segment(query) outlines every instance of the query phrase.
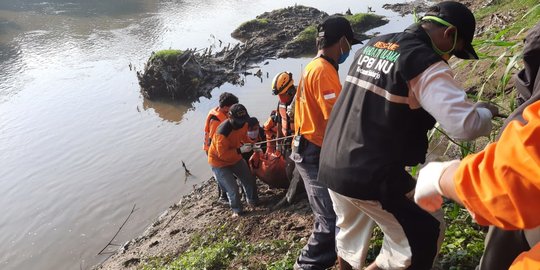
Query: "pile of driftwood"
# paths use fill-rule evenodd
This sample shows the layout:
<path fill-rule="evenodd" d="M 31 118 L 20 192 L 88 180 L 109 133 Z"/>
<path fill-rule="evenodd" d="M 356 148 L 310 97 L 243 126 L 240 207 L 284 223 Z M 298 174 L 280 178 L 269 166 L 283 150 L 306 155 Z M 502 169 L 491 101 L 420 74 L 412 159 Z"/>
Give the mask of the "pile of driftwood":
<path fill-rule="evenodd" d="M 213 52 L 213 50 L 218 50 L 216 45 L 201 50 L 190 49 L 165 57 L 159 57 L 151 56 L 142 72 L 138 71 L 137 74 L 143 95 L 149 99 L 194 101 L 202 96 L 210 97 L 211 90 L 226 83 L 237 84 L 243 84 L 244 80 L 241 76 L 255 64 L 271 58 L 296 57 L 304 55 L 314 56 L 316 52 L 315 41 L 315 31 L 310 38 L 306 39 L 305 29 L 311 29 L 329 15 L 314 8 L 296 5 L 295 6 L 264 13 L 253 20 L 243 24 L 233 32 L 231 36 L 243 42 L 232 46 L 230 45 L 224 46 L 219 40 L 219 51 Z M 376 16 L 376 22 L 366 27 L 361 28 L 365 31 L 388 22 L 380 16 Z"/>

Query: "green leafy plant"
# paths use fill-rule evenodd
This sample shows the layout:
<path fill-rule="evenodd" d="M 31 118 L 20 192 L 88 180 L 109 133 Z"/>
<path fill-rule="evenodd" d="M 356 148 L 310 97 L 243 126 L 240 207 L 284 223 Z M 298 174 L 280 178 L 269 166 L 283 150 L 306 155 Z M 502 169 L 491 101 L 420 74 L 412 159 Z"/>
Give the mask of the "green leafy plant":
<path fill-rule="evenodd" d="M 445 238 L 440 251 L 438 263 L 442 269 L 450 269 L 454 270 L 463 269 L 474 269 L 478 263 L 483 252 L 484 246 L 483 242 L 486 230 L 475 223 L 467 211 L 457 204 L 448 201 L 443 206 L 447 228 L 445 232 Z"/>

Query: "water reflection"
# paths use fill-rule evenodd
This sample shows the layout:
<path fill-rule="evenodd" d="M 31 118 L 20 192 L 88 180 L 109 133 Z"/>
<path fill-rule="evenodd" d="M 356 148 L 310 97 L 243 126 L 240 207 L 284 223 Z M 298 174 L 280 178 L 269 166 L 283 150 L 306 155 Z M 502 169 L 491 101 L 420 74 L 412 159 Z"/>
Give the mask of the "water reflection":
<path fill-rule="evenodd" d="M 72 16 L 103 16 L 132 14 L 146 11 L 148 4 L 159 2 L 156 0 L 125 0 L 121 1 L 99 0 L 52 0 L 48 1 L 38 0 L 4 0 L 0 2 L 0 9 L 15 11 L 32 11 L 43 14 L 50 14 L 54 15 L 61 14 Z"/>
<path fill-rule="evenodd" d="M 168 122 L 180 123 L 185 115 L 189 110 L 193 110 L 194 108 L 193 104 L 189 102 L 174 102 L 154 101 L 144 98 L 142 106 L 145 111 L 149 110 L 153 110 L 160 118 Z M 139 107 L 136 108 L 139 110 Z"/>
<path fill-rule="evenodd" d="M 21 27 L 16 23 L 15 22 L 0 18 L 0 35 L 4 35 L 10 32 L 21 30 Z"/>
<path fill-rule="evenodd" d="M 50 81 L 65 80 L 65 78 L 75 78 L 81 75 L 90 74 L 88 70 L 106 61 L 114 65 L 117 70 L 128 65 L 132 61 L 138 64 L 141 52 L 150 52 L 163 31 L 162 19 L 153 15 L 159 11 L 159 0 L 88 1 L 84 0 L 67 1 L 59 0 L 48 1 L 18 0 L 1 0 L 0 5 L 0 104 L 26 88 L 22 85 L 31 83 L 49 85 Z M 94 15 L 99 15 L 98 20 Z"/>
<path fill-rule="evenodd" d="M 16 59 L 20 56 L 21 51 L 19 46 L 12 44 L 4 44 L 0 43 L 0 104 L 9 99 L 10 96 L 16 93 L 15 89 L 20 89 L 22 83 L 13 75 L 9 76 L 6 74 L 19 74 L 21 71 L 23 66 L 22 63 L 17 63 Z"/>

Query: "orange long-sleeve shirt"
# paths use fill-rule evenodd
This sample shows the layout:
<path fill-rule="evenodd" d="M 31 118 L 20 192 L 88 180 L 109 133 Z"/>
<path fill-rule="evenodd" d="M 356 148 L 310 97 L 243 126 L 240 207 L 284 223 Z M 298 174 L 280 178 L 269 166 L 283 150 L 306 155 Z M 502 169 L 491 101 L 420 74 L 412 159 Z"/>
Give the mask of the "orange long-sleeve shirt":
<path fill-rule="evenodd" d="M 235 130 L 233 129 L 230 121 L 225 121 L 219 126 L 212 139 L 212 141 L 208 151 L 208 161 L 211 166 L 216 167 L 223 167 L 233 165 L 242 159 L 242 156 L 239 151 L 240 146 L 244 143 L 252 143 L 252 142 L 247 135 L 248 126 L 246 122 L 242 128 Z"/>
<path fill-rule="evenodd" d="M 467 209 L 474 213 L 474 217 L 479 224 L 486 225 L 493 225 L 505 229 L 528 229 L 540 226 L 540 155 L 540 100 L 525 108 L 523 114 L 526 124 L 522 124 L 517 121 L 512 121 L 503 132 L 498 142 L 488 145 L 482 152 L 466 157 L 462 162 L 454 177 L 457 194 Z M 540 244 L 536 244 L 529 252 L 522 253 L 514 262 L 510 269 L 540 269 Z"/>

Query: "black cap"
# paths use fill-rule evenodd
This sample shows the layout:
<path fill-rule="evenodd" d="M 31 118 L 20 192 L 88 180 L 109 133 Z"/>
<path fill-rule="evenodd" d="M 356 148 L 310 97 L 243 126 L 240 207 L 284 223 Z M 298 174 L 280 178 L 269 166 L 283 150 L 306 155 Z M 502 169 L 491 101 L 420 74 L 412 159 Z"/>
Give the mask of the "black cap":
<path fill-rule="evenodd" d="M 250 117 L 247 122 L 248 123 L 248 127 L 259 126 L 259 124 L 260 124 L 258 119 L 255 117 Z"/>
<path fill-rule="evenodd" d="M 345 36 L 351 44 L 351 46 L 355 44 L 361 44 L 362 42 L 356 37 L 348 20 L 342 16 L 334 15 L 325 19 L 322 23 L 318 25 L 318 37 L 324 37 L 326 41 L 326 47 L 335 44 L 343 36 Z"/>
<path fill-rule="evenodd" d="M 458 37 L 460 37 L 464 42 L 464 47 L 462 51 L 454 51 L 453 54 L 457 57 L 463 59 L 479 59 L 471 43 L 474 36 L 476 24 L 474 16 L 470 9 L 460 3 L 452 1 L 445 1 L 437 4 L 429 8 L 429 9 L 424 16 L 434 16 L 440 18 L 453 25 L 457 28 Z"/>
<path fill-rule="evenodd" d="M 231 106 L 229 110 L 229 115 L 230 115 L 232 119 L 236 120 L 239 122 L 244 123 L 249 120 L 250 117 L 245 107 L 241 104 L 235 104 Z"/>

